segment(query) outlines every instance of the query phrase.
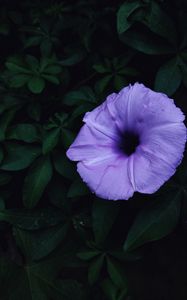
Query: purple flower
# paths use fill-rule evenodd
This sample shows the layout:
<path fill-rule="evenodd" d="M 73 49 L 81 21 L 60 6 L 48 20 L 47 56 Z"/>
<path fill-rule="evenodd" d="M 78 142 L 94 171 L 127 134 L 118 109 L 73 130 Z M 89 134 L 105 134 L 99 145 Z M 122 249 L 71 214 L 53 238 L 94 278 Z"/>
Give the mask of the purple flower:
<path fill-rule="evenodd" d="M 114 93 L 108 96 L 105 102 L 92 111 L 85 114 L 83 121 L 85 122 L 74 142 L 67 151 L 68 158 L 74 161 L 78 161 L 77 169 L 83 180 L 99 197 L 112 200 L 129 199 L 135 191 L 150 194 L 158 190 L 162 184 L 170 178 L 175 172 L 182 159 L 186 140 L 186 128 L 183 122 L 184 116 L 180 109 L 176 107 L 172 99 L 170 99 L 164 94 L 155 92 L 146 87 L 142 84 L 137 83 L 122 89 L 118 94 Z"/>

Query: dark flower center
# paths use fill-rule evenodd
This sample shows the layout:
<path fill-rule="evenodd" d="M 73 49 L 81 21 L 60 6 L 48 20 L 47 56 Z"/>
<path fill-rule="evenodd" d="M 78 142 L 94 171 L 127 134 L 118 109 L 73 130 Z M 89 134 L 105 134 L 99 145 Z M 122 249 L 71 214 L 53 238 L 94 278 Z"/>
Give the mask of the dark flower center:
<path fill-rule="evenodd" d="M 139 135 L 133 132 L 127 131 L 121 136 L 121 139 L 119 145 L 120 150 L 128 156 L 129 156 L 134 153 L 137 147 L 140 143 Z"/>

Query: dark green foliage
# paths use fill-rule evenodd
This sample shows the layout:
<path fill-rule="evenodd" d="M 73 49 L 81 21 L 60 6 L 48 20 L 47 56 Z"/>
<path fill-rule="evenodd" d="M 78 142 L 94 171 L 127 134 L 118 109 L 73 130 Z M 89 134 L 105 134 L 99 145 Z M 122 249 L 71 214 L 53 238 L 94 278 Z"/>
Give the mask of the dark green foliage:
<path fill-rule="evenodd" d="M 135 194 L 129 201 L 110 201 L 99 199 L 89 190 L 76 171 L 76 164 L 68 160 L 66 152 L 81 127 L 84 114 L 99 105 L 109 93 L 116 92 L 130 83 L 141 82 L 153 89 L 173 97 L 177 105 L 187 114 L 187 6 L 185 1 L 163 0 L 136 0 L 112 1 L 98 0 L 62 1 L 57 0 L 9 1 L 2 0 L 0 15 L 1 66 L 0 85 L 0 278 L 0 300 L 7 300 L 177 300 L 186 300 L 187 296 L 187 237 L 187 187 L 186 154 L 176 174 L 156 193 L 152 195 Z"/>
<path fill-rule="evenodd" d="M 172 191 L 167 191 L 168 194 L 166 199 L 166 192 L 164 201 L 157 198 L 155 202 L 149 203 L 150 205 L 146 207 L 141 211 L 141 209 L 139 213 L 136 218 L 134 223 L 127 236 L 124 246 L 124 250 L 127 251 L 131 250 L 140 246 L 147 242 L 156 240 L 160 239 L 170 233 L 176 226 L 179 218 L 181 203 L 180 204 L 181 196 L 181 191 Z"/>

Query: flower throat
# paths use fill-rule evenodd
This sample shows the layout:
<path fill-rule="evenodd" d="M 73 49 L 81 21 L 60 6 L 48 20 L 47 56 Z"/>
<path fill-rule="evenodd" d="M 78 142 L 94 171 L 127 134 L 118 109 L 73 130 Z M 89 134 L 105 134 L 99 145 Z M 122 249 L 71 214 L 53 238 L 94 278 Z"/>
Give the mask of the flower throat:
<path fill-rule="evenodd" d="M 139 135 L 133 132 L 127 131 L 121 136 L 121 142 L 120 140 L 119 146 L 120 150 L 128 156 L 129 156 L 135 152 L 137 147 L 140 143 Z"/>

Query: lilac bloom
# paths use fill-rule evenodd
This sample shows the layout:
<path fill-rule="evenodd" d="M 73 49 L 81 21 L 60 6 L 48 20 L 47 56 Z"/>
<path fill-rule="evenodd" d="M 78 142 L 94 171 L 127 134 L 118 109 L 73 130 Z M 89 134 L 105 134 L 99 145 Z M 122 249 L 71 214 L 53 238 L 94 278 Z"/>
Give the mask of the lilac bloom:
<path fill-rule="evenodd" d="M 78 161 L 77 169 L 83 180 L 97 196 L 106 199 L 117 200 L 124 199 L 126 200 L 133 196 L 134 191 L 150 194 L 158 190 L 163 183 L 169 179 L 175 172 L 182 159 L 186 140 L 186 128 L 183 122 L 184 116 L 180 109 L 176 107 L 172 99 L 170 99 L 164 94 L 155 92 L 141 84 L 135 83 L 134 85 L 123 88 L 118 94 L 114 93 L 108 96 L 106 101 L 92 111 L 85 114 L 83 120 L 84 124 L 75 140 L 68 150 L 67 153 L 68 158 L 74 161 Z"/>

